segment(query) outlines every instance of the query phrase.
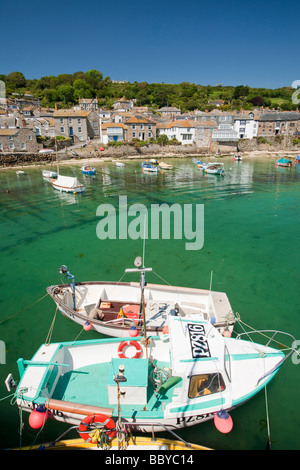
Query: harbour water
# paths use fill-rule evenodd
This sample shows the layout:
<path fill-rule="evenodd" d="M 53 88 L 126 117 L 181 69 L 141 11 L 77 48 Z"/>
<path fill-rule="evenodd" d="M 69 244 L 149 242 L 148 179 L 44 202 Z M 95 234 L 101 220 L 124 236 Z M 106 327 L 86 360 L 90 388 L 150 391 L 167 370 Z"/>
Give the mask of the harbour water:
<path fill-rule="evenodd" d="M 58 268 L 65 263 L 77 281 L 98 280 L 117 281 L 122 277 L 126 268 L 131 267 L 136 256 L 142 255 L 143 245 L 141 239 L 98 239 L 96 232 L 98 222 L 97 208 L 104 203 L 118 207 L 120 195 L 127 196 L 128 204 L 140 203 L 150 209 L 151 204 L 204 204 L 204 244 L 200 250 L 185 250 L 186 239 L 147 239 L 144 262 L 154 270 L 146 276 L 149 282 L 162 283 L 161 277 L 172 285 L 209 288 L 212 273 L 212 289 L 227 293 L 233 310 L 238 313 L 243 321 L 254 328 L 287 331 L 300 340 L 299 305 L 299 290 L 300 166 L 289 169 L 275 167 L 275 159 L 245 159 L 241 162 L 235 162 L 228 158 L 221 159 L 225 164 L 225 176 L 203 175 L 190 158 L 169 160 L 174 169 L 155 174 L 142 174 L 140 162 L 126 162 L 125 168 L 117 168 L 113 162 L 93 163 L 97 170 L 97 176 L 81 176 L 79 162 L 61 168 L 61 174 L 77 175 L 86 187 L 85 193 L 76 195 L 57 192 L 42 176 L 42 167 L 24 169 L 25 175 L 17 175 L 15 169 L 0 170 L 0 244 L 1 250 L 0 307 L 0 339 L 5 343 L 6 363 L 0 365 L 0 426 L 1 448 L 15 447 L 54 440 L 67 429 L 66 425 L 49 420 L 41 432 L 30 429 L 27 414 L 20 415 L 3 382 L 10 371 L 18 381 L 17 358 L 30 359 L 47 337 L 55 318 L 51 342 L 95 338 L 97 333 L 84 331 L 80 326 L 55 313 L 55 304 L 45 295 L 47 286 L 60 282 Z M 267 441 L 267 415 L 269 423 L 272 450 L 299 450 L 300 407 L 299 403 L 300 367 L 293 356 L 288 359 L 267 388 L 245 404 L 232 411 L 233 429 L 229 435 L 219 434 L 211 420 L 177 432 L 186 440 L 216 449 L 265 449 Z M 134 275 L 128 275 L 122 280 L 136 280 Z M 74 434 L 66 437 L 78 437 Z"/>

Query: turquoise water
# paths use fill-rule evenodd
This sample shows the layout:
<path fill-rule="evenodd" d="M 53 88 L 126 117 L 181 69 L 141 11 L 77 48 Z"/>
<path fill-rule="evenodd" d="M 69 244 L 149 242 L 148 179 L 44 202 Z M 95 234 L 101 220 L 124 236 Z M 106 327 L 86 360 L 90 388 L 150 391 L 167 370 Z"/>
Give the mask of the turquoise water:
<path fill-rule="evenodd" d="M 99 173 L 94 177 L 80 175 L 80 164 L 63 167 L 61 173 L 71 175 L 76 174 L 86 186 L 86 194 L 76 195 L 56 192 L 42 177 L 42 168 L 25 169 L 25 175 L 17 176 L 15 170 L 0 170 L 0 239 L 1 255 L 0 288 L 0 338 L 6 345 L 6 364 L 0 365 L 0 423 L 1 447 L 31 445 L 38 433 L 28 427 L 28 414 L 23 413 L 24 428 L 20 439 L 20 416 L 5 387 L 4 380 L 10 371 L 18 381 L 16 361 L 20 356 L 29 360 L 47 337 L 55 312 L 54 302 L 45 295 L 46 286 L 60 282 L 58 267 L 63 264 L 67 265 L 78 281 L 93 280 L 120 280 L 126 267 L 132 267 L 135 257 L 142 254 L 143 247 L 140 239 L 98 239 L 96 229 L 101 217 L 96 215 L 97 207 L 105 203 L 118 207 L 120 195 L 127 196 L 128 204 L 139 203 L 150 209 L 151 204 L 204 204 L 204 244 L 201 250 L 185 250 L 186 239 L 147 239 L 145 263 L 170 284 L 203 288 L 209 288 L 211 275 L 213 271 L 212 289 L 227 292 L 234 311 L 239 313 L 244 322 L 258 329 L 277 329 L 291 333 L 300 340 L 299 307 L 299 224 L 300 168 L 277 169 L 273 159 L 263 160 L 245 159 L 241 162 L 234 162 L 229 158 L 223 160 L 225 164 L 225 176 L 204 175 L 189 159 L 175 159 L 170 161 L 174 166 L 173 170 L 158 174 L 143 175 L 139 162 L 127 162 L 124 169 L 117 168 L 113 163 L 94 163 Z M 264 449 L 267 441 L 265 392 L 260 392 L 257 396 L 231 413 L 234 424 L 232 432 L 228 435 L 219 434 L 211 421 L 180 431 L 180 435 L 187 440 L 217 449 Z M 299 440 L 300 408 L 298 399 L 300 368 L 289 358 L 267 388 L 268 408 L 272 449 L 300 449 Z M 96 338 L 95 333 L 85 331 L 78 325 L 57 314 L 51 341 Z M 69 427 L 49 420 L 37 438 L 37 442 L 53 440 Z M 161 282 L 160 278 L 152 273 L 146 276 L 149 282 Z M 137 280 L 133 275 L 126 275 L 123 280 Z"/>

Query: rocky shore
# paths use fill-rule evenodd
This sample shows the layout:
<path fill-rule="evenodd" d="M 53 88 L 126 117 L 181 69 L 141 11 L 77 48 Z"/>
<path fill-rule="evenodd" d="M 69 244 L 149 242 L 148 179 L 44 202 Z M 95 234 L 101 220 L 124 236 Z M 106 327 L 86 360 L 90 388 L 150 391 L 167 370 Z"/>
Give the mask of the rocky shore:
<path fill-rule="evenodd" d="M 99 145 L 94 142 L 84 147 L 76 148 L 67 148 L 58 152 L 58 157 L 61 164 L 66 164 L 78 162 L 85 160 L 99 162 L 117 160 L 128 160 L 156 158 L 160 160 L 170 158 L 178 158 L 195 157 L 204 158 L 209 156 L 209 148 L 200 148 L 194 145 L 176 146 L 161 146 L 156 144 L 140 146 L 126 145 L 112 147 L 108 146 L 102 151 L 98 150 Z M 238 153 L 244 158 L 280 158 L 284 155 L 294 159 L 300 152 L 300 147 L 288 148 L 284 153 L 281 145 L 276 145 L 276 142 L 258 143 L 256 139 L 248 140 L 239 141 L 238 146 L 220 145 L 216 146 L 212 145 L 211 157 L 220 159 L 227 156 L 232 156 Z M 6 168 L 30 166 L 44 166 L 55 162 L 56 158 L 55 154 L 23 153 L 0 153 L 0 168 Z"/>

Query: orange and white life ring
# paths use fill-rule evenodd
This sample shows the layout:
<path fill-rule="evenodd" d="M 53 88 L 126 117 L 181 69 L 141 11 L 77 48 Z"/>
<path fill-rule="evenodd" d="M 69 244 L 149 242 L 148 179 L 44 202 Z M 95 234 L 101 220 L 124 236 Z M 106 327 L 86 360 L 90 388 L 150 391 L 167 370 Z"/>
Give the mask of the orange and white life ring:
<path fill-rule="evenodd" d="M 89 434 L 93 432 L 92 429 L 89 433 L 88 429 L 89 425 L 94 424 L 95 426 L 98 424 L 104 426 L 105 429 L 110 431 L 106 435 L 111 438 L 116 435 L 115 423 L 112 419 L 107 416 L 103 414 L 92 414 L 94 415 L 89 415 L 84 418 L 81 422 L 78 428 L 79 435 L 86 441 L 89 442 L 93 439 Z"/>
<path fill-rule="evenodd" d="M 129 358 L 139 358 L 141 354 L 142 350 L 142 349 L 139 343 L 135 341 L 124 341 L 120 343 L 118 349 L 118 354 L 119 358 L 125 359 L 123 358 L 127 358 L 129 357 L 125 355 L 125 351 L 128 346 L 134 346 L 136 349 L 136 354 L 132 357 Z"/>

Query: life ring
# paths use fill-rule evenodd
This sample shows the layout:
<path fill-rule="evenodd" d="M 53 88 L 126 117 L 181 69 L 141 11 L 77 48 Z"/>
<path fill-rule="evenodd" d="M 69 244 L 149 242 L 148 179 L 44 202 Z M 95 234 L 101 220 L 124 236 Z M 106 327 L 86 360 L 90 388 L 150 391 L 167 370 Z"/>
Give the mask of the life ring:
<path fill-rule="evenodd" d="M 139 343 L 135 341 L 124 341 L 120 343 L 118 349 L 118 354 L 119 358 L 125 359 L 123 358 L 128 358 L 123 352 L 127 346 L 134 346 L 136 349 L 136 354 L 132 357 L 130 358 L 139 358 L 141 354 L 142 350 L 142 349 Z"/>
<path fill-rule="evenodd" d="M 115 422 L 110 418 L 102 414 L 92 414 L 94 415 L 89 415 L 84 418 L 81 422 L 78 428 L 79 436 L 80 434 L 81 438 L 88 442 L 92 442 L 92 438 L 90 435 L 88 430 L 88 426 L 93 423 L 103 425 L 106 430 L 110 430 L 111 431 L 107 432 L 107 436 L 110 438 L 114 437 L 116 434 L 115 426 Z M 92 430 L 91 433 L 93 432 Z"/>

